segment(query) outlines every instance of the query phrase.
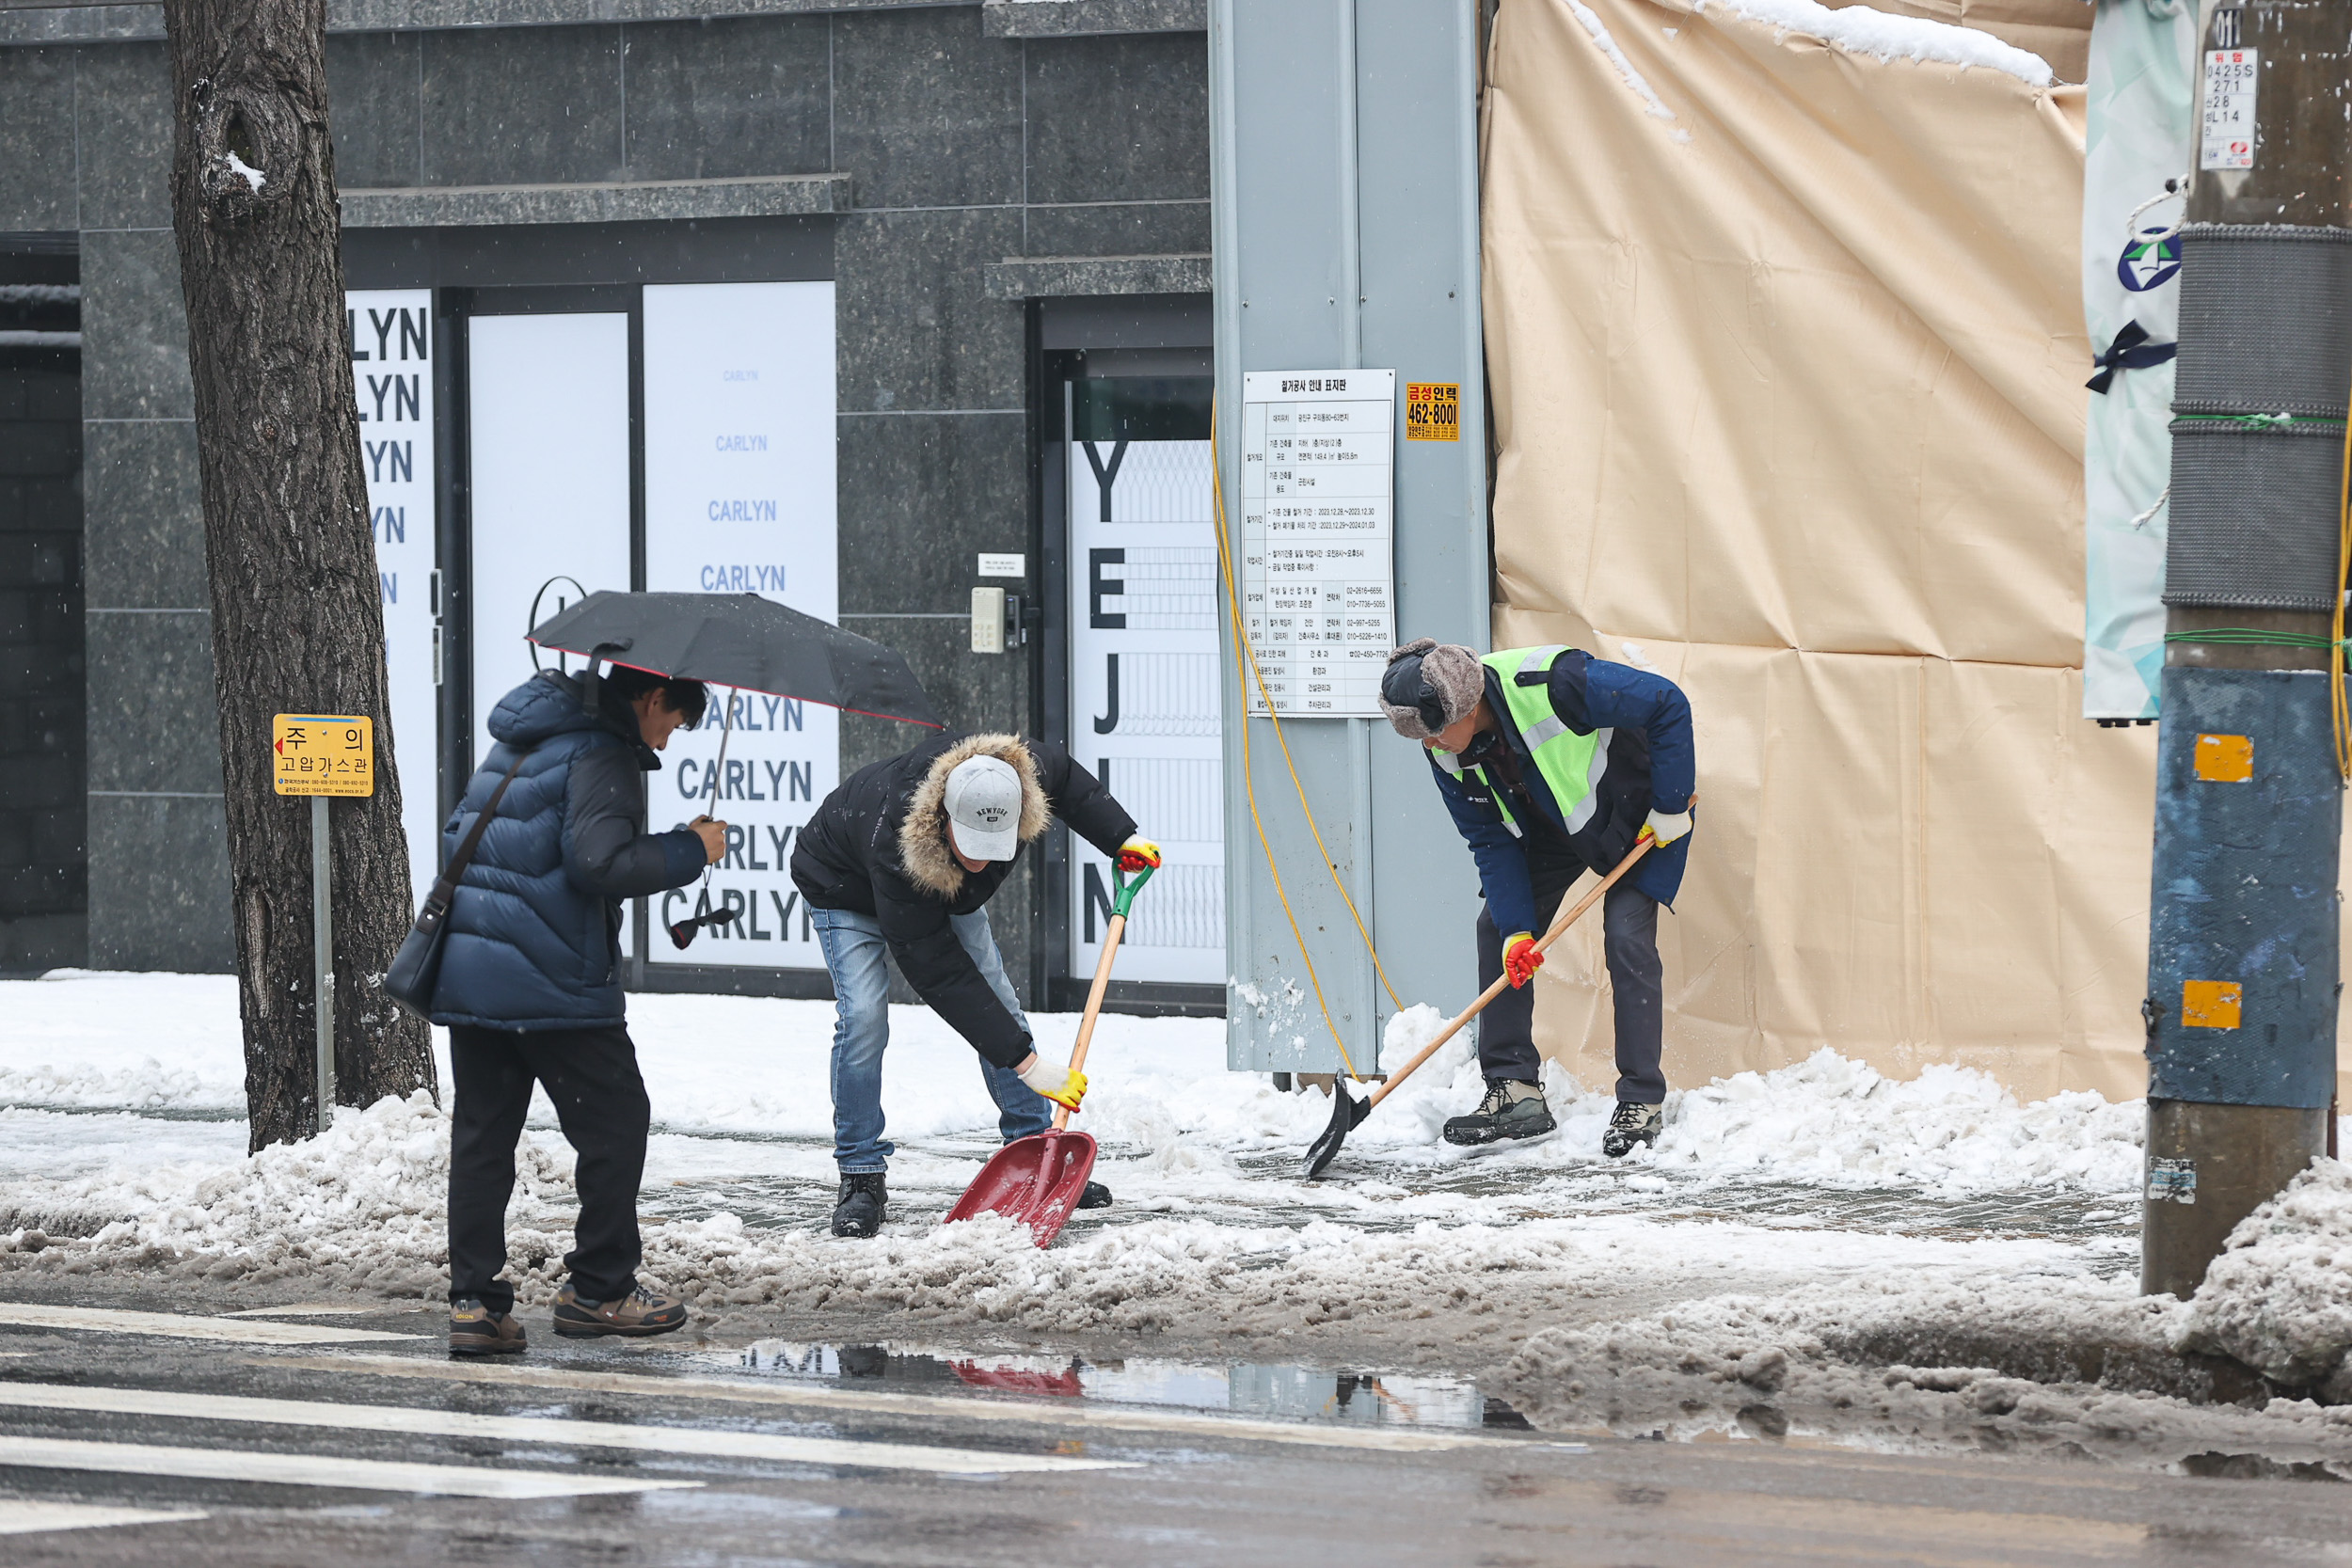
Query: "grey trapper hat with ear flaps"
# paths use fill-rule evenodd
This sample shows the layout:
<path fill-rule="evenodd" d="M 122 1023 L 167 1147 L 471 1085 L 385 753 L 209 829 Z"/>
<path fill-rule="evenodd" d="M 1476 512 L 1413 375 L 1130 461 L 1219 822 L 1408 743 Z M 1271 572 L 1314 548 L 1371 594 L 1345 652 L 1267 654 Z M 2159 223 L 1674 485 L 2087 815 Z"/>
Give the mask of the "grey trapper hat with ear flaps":
<path fill-rule="evenodd" d="M 1379 691 L 1382 709 L 1397 733 L 1411 740 L 1426 742 L 1473 711 L 1484 691 L 1484 669 L 1476 653 L 1465 646 L 1440 643 L 1423 637 L 1394 650 L 1390 656 Z"/>

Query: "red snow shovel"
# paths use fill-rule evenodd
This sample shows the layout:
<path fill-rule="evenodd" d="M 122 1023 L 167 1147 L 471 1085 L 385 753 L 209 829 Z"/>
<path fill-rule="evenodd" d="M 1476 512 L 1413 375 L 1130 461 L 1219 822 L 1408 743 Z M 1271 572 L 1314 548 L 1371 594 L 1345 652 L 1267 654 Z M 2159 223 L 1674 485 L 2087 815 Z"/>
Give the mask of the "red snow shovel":
<path fill-rule="evenodd" d="M 1332 1084 L 1334 1101 L 1330 1121 L 1311 1146 L 1306 1157 L 1304 1177 L 1311 1180 L 1319 1175 L 1339 1152 L 1348 1132 L 1362 1122 L 1380 1102 L 1496 998 L 1508 986 L 1508 976 L 1502 976 L 1396 1071 L 1391 1075 L 1364 1101 L 1356 1101 L 1340 1079 Z M 1590 909 L 1656 845 L 1650 830 L 1645 826 L 1631 849 L 1592 891 L 1557 919 L 1536 944 L 1539 951 L 1547 949 Z"/>
<path fill-rule="evenodd" d="M 1024 1137 L 1001 1148 L 987 1164 L 943 1222 L 953 1223 L 985 1213 L 1004 1214 L 1028 1227 L 1038 1247 L 1049 1247 L 1076 1208 L 1096 1161 L 1097 1146 L 1090 1134 L 1067 1131 L 1072 1110 L 1057 1106 L 1052 1131 Z M 1114 866 L 1115 902 L 1071 1060 L 1072 1069 L 1082 1070 L 1134 898 L 1153 872 L 1148 867 L 1130 881 Z"/>

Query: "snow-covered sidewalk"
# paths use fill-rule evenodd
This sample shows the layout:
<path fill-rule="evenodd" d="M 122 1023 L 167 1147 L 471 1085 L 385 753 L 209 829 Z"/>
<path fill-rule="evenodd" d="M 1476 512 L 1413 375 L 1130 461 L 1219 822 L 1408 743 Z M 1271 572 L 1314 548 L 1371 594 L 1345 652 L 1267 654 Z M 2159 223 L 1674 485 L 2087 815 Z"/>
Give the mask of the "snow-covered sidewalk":
<path fill-rule="evenodd" d="M 1358 1130 L 1323 1181 L 1301 1181 L 1298 1162 L 1329 1101 L 1226 1070 L 1220 1022 L 1106 1018 L 1095 1044 L 1087 1113 L 1119 1204 L 1081 1217 L 1047 1253 L 1005 1224 L 936 1225 L 993 1145 L 993 1113 L 968 1049 L 922 1008 L 898 1008 L 884 1100 L 895 1139 L 892 1224 L 872 1243 L 830 1237 L 829 1003 L 641 995 L 631 1016 L 658 1125 L 646 1183 L 648 1273 L 692 1297 L 709 1320 L 860 1323 L 882 1335 L 949 1330 L 1014 1339 L 1151 1335 L 1163 1346 L 1288 1343 L 1299 1359 L 1376 1353 L 1417 1365 L 1505 1367 L 1536 1411 L 1588 1423 L 1655 1405 L 1726 1425 L 1760 1398 L 1853 1402 L 1837 1369 L 1984 1341 L 1936 1324 L 2002 1322 L 2020 1346 L 2099 1346 L 2152 1365 L 2177 1342 L 2315 1366 L 2352 1307 L 2306 1279 L 2351 1206 L 2319 1193 L 2279 1258 L 2248 1263 L 2235 1307 L 2150 1306 L 2135 1297 L 2140 1108 L 2078 1094 L 2021 1105 L 1982 1074 L 1949 1068 L 1897 1083 L 1826 1051 L 1793 1068 L 1677 1092 L 1659 1148 L 1619 1163 L 1596 1152 L 1610 1101 L 1558 1077 L 1548 1086 L 1563 1129 L 1528 1145 L 1469 1152 L 1441 1143 L 1438 1125 L 1479 1092 L 1467 1043 L 1453 1045 Z M 40 1271 L 135 1271 L 418 1299 L 440 1283 L 447 1120 L 424 1095 L 342 1115 L 326 1139 L 246 1156 L 234 984 L 226 977 L 65 974 L 0 988 L 0 1254 Z M 568 1152 L 541 1102 L 513 1212 L 514 1265 L 527 1301 L 552 1294 L 572 1210 Z M 1904 1399 L 1966 1400 L 2001 1368 L 1905 1384 Z M 2248 1303 L 2282 1290 L 2283 1269 L 2311 1304 L 2286 1324 Z M 1420 1008 L 1391 1029 L 1392 1062 L 1438 1022 Z M 1074 1018 L 1037 1018 L 1042 1043 L 1066 1046 Z M 2215 1392 L 2134 1373 L 2153 1397 Z"/>

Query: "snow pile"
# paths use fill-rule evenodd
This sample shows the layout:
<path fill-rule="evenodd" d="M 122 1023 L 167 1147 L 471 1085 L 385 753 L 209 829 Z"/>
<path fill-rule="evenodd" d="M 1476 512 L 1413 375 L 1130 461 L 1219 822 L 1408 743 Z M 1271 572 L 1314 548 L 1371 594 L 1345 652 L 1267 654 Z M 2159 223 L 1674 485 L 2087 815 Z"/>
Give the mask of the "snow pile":
<path fill-rule="evenodd" d="M 2217 1450 L 2249 1449 L 2328 1462 L 2337 1474 L 2352 1456 L 2352 1408 L 2266 1397 L 2249 1377 L 2177 1359 L 2168 1352 L 2179 1304 L 2137 1296 L 2128 1278 L 1992 1275 L 1924 1283 L 1883 1275 L 1770 1297 L 1721 1297 L 1628 1321 L 1539 1333 L 1518 1352 L 1501 1393 L 1539 1426 L 1689 1437 L 1737 1430 L 1773 1439 L 1799 1429 L 1889 1447 L 2002 1447 L 2029 1444 L 2166 1464 Z"/>
<path fill-rule="evenodd" d="M 1884 12 L 1858 4 L 1833 10 L 1812 0 L 1693 0 L 1692 9 L 1703 15 L 1721 11 L 1788 33 L 1803 34 L 1839 49 L 1888 62 L 1898 59 L 1943 63 L 2004 71 L 2035 87 L 2049 87 L 2055 80 L 2051 68 L 2040 57 L 1978 29 Z"/>
<path fill-rule="evenodd" d="M 105 1263 L 163 1264 L 197 1262 L 209 1276 L 254 1281 L 317 1274 L 357 1289 L 404 1294 L 444 1267 L 449 1133 L 448 1117 L 421 1091 L 405 1100 L 387 1098 L 362 1112 L 343 1111 L 323 1138 L 270 1147 L 222 1167 L 169 1166 L 144 1171 L 126 1180 L 106 1178 L 11 1188 L 12 1206 L 20 1214 L 38 1202 L 59 1212 L 118 1214 L 84 1241 L 59 1240 L 35 1226 L 0 1237 L 0 1252 L 61 1252 L 69 1271 Z M 531 1228 L 533 1220 L 567 1230 L 569 1217 L 548 1212 L 550 1200 L 570 1198 L 571 1181 L 565 1166 L 528 1138 L 517 1152 L 517 1209 L 525 1225 L 512 1238 L 518 1261 L 560 1257 L 568 1242 Z"/>
<path fill-rule="evenodd" d="M 2301 1387 L 2325 1383 L 2333 1401 L 2352 1402 L 2352 1165 L 2325 1158 L 2315 1162 L 2275 1198 L 2259 1207 L 2234 1228 L 2179 1322 L 2174 1340 L 2181 1349 L 2231 1355 L 2283 1386 Z"/>
<path fill-rule="evenodd" d="M 1928 1066 L 1914 1081 L 1895 1081 L 1824 1047 L 1804 1063 L 1767 1073 L 1746 1072 L 1669 1097 L 1668 1124 L 1656 1154 L 1659 1166 L 1721 1178 L 1756 1176 L 1832 1186 L 1914 1186 L 1947 1196 L 1977 1192 L 2068 1187 L 2121 1195 L 2135 1191 L 2140 1179 L 2144 1113 L 2138 1103 L 2111 1103 L 2093 1092 L 2073 1092 L 2023 1105 L 1986 1072 L 1947 1065 Z"/>

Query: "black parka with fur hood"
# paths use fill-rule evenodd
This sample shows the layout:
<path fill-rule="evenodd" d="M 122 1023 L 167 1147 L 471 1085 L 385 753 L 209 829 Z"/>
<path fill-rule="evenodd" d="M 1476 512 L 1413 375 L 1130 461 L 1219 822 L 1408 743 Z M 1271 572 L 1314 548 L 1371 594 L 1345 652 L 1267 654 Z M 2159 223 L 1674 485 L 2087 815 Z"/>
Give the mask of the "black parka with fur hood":
<path fill-rule="evenodd" d="M 802 895 L 817 908 L 851 911 L 876 918 L 903 974 L 924 1001 L 992 1063 L 1013 1068 L 1033 1050 L 1030 1038 L 990 989 L 949 926 L 949 917 L 977 911 L 998 890 L 1018 860 L 991 863 L 977 873 L 966 872 L 950 849 L 944 797 L 948 772 L 969 758 L 990 754 L 1009 764 L 1022 780 L 1021 843 L 1040 838 L 1056 814 L 1095 847 L 1111 856 L 1136 832 L 1136 823 L 1100 783 L 1058 747 L 1003 734 L 942 735 L 910 752 L 859 769 L 829 795 L 798 835 L 790 870 Z"/>

